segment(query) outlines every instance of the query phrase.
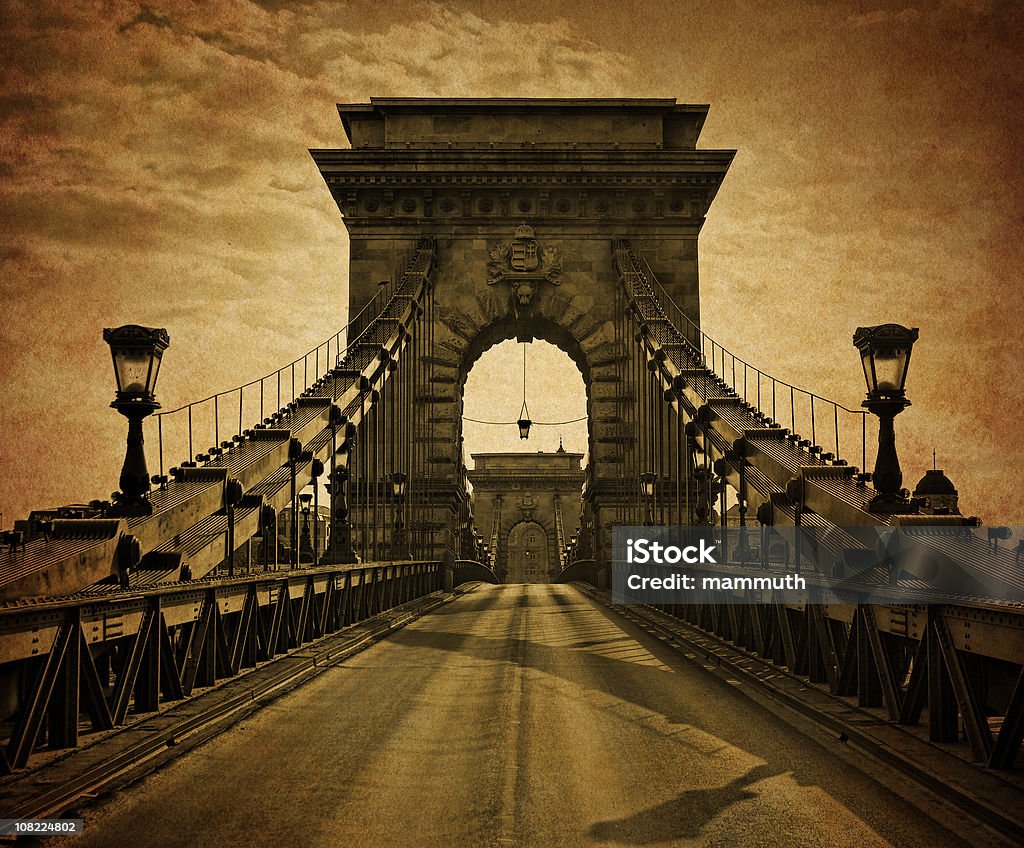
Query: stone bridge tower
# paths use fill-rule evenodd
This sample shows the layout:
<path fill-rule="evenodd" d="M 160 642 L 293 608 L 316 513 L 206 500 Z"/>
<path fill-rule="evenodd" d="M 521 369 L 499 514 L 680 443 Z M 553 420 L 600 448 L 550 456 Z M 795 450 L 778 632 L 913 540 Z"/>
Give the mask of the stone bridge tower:
<path fill-rule="evenodd" d="M 560 546 L 564 546 L 580 524 L 581 496 L 584 474 L 580 464 L 584 454 L 568 452 L 561 448 L 553 452 L 476 453 L 472 455 L 475 467 L 467 473 L 473 486 L 472 505 L 478 529 L 485 534 L 485 541 L 497 543 L 496 571 L 508 582 L 548 582 L 560 567 Z"/>
<path fill-rule="evenodd" d="M 624 447 L 643 437 L 638 421 L 627 419 L 623 409 L 634 401 L 621 292 L 612 259 L 612 239 L 628 238 L 650 262 L 655 273 L 687 318 L 696 324 L 700 318 L 697 241 L 704 218 L 733 157 L 733 151 L 695 149 L 708 106 L 677 104 L 673 99 L 446 99 L 372 98 L 370 103 L 338 106 L 351 149 L 311 151 L 342 214 L 350 237 L 349 299 L 351 316 L 371 301 L 381 281 L 394 279 L 421 237 L 436 239 L 428 379 L 417 389 L 415 403 L 428 405 L 430 428 L 417 436 L 428 441 L 431 512 L 426 521 L 435 528 L 448 527 L 443 544 L 456 556 L 467 506 L 459 492 L 464 469 L 460 436 L 464 379 L 477 358 L 490 346 L 507 339 L 544 339 L 563 349 L 579 366 L 587 388 L 589 428 L 587 507 L 594 520 L 598 556 L 609 547 L 611 525 L 623 520 L 622 503 L 636 490 L 638 470 L 623 465 Z"/>

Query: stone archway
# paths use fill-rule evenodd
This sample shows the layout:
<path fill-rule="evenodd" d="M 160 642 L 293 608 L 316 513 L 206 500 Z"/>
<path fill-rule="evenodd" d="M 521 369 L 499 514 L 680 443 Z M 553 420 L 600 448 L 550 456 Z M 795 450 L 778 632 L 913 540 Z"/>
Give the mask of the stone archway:
<path fill-rule="evenodd" d="M 549 546 L 547 552 L 549 569 L 561 567 L 561 551 L 569 540 L 565 533 L 573 533 L 581 523 L 581 491 L 585 473 L 581 467 L 582 453 L 567 451 L 560 447 L 557 451 L 476 453 L 471 454 L 474 466 L 467 474 L 473 487 L 471 499 L 476 526 L 486 532 L 485 541 L 496 544 L 494 563 L 496 571 L 503 577 L 514 569 L 510 562 L 509 535 L 515 526 L 525 523 L 537 524 L 544 530 Z"/>
<path fill-rule="evenodd" d="M 632 396 L 628 375 L 624 373 L 624 343 L 618 329 L 624 322 L 612 269 L 610 244 L 589 242 L 565 246 L 564 241 L 544 238 L 542 232 L 532 231 L 540 252 L 555 246 L 563 255 L 586 251 L 595 254 L 586 273 L 566 274 L 559 286 L 543 280 L 534 282 L 527 304 L 513 286 L 521 277 L 488 286 L 488 274 L 493 272 L 493 254 L 502 250 L 508 239 L 479 240 L 476 257 L 463 256 L 459 262 L 444 263 L 446 249 L 464 249 L 458 242 L 438 244 L 438 261 L 434 279 L 432 403 L 435 449 L 446 455 L 454 468 L 461 463 L 463 392 L 466 377 L 476 360 L 488 349 L 501 341 L 543 339 L 565 352 L 579 368 L 586 389 L 588 428 L 587 507 L 597 536 L 588 543 L 598 551 L 610 549 L 610 529 L 617 519 L 618 505 L 628 499 L 630 481 L 622 460 L 623 448 L 633 437 L 620 406 Z M 605 267 L 593 271 L 600 255 Z"/>
<path fill-rule="evenodd" d="M 505 583 L 545 583 L 550 581 L 550 571 L 552 567 L 552 541 L 549 533 L 540 523 L 533 521 L 520 521 L 513 526 L 507 535 L 507 567 Z"/>

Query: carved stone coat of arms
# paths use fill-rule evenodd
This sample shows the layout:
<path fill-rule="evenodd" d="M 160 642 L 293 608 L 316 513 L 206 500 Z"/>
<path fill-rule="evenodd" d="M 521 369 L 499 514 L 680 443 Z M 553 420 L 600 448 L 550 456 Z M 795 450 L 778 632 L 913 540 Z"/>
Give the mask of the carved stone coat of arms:
<path fill-rule="evenodd" d="M 524 222 L 515 229 L 515 237 L 512 241 L 499 244 L 489 252 L 488 271 L 488 286 L 506 282 L 510 285 L 513 302 L 517 312 L 531 307 L 533 295 L 544 281 L 554 285 L 560 285 L 561 257 L 559 249 L 554 246 L 541 247 L 535 237 L 534 229 Z"/>

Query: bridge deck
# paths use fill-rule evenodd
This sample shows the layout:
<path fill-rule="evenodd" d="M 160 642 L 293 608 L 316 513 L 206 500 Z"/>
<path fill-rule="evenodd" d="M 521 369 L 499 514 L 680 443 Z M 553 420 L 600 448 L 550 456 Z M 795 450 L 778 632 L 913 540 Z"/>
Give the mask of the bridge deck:
<path fill-rule="evenodd" d="M 950 812 L 894 776 L 864 758 L 808 728 L 796 729 L 750 695 L 737 681 L 727 685 L 569 585 L 482 586 L 322 675 L 90 815 L 76 846 L 109 845 L 144 821 L 149 846 L 267 844 L 390 846 L 522 846 L 743 844 L 848 846 L 994 844 L 975 828 L 969 843 L 948 828 L 966 829 Z"/>

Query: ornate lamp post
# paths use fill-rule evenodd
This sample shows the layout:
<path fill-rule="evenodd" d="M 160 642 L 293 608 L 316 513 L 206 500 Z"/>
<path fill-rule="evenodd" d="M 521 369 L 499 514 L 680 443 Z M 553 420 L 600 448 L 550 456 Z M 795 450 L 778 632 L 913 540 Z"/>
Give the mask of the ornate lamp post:
<path fill-rule="evenodd" d="M 410 559 L 407 541 L 405 523 L 405 500 L 407 485 L 407 475 L 402 472 L 393 472 L 392 477 L 392 485 L 394 520 L 394 526 L 392 538 L 392 559 Z"/>
<path fill-rule="evenodd" d="M 749 543 L 748 534 L 745 516 L 748 509 L 746 501 L 742 498 L 738 500 L 738 509 L 740 520 L 738 539 L 735 556 L 738 561 L 745 563 L 753 560 L 752 552 Z"/>
<path fill-rule="evenodd" d="M 262 536 L 263 550 L 263 566 L 265 570 L 270 570 L 272 564 L 277 571 L 278 547 L 278 513 L 272 505 L 267 504 L 262 507 L 259 518 L 259 531 Z"/>
<path fill-rule="evenodd" d="M 643 472 L 641 476 L 642 491 L 645 498 L 645 511 L 644 526 L 654 526 L 654 507 L 657 479 L 657 475 L 652 472 Z"/>
<path fill-rule="evenodd" d="M 894 418 L 911 404 L 905 397 L 905 383 L 913 345 L 919 334 L 919 330 L 894 324 L 857 328 L 852 341 L 860 352 L 867 388 L 867 397 L 862 405 L 879 418 L 879 445 L 872 480 L 877 494 L 868 504 L 869 511 L 888 514 L 916 512 L 912 503 L 901 494 L 902 474 L 895 446 Z"/>
<path fill-rule="evenodd" d="M 312 493 L 304 492 L 298 496 L 302 504 L 301 512 L 302 514 L 302 524 L 299 562 L 315 562 L 315 556 L 312 545 L 310 522 L 311 510 L 310 504 L 313 498 Z"/>
<path fill-rule="evenodd" d="M 694 469 L 695 487 L 695 494 L 694 521 L 696 525 L 713 525 L 715 521 L 715 502 L 721 491 L 720 484 L 710 467 L 699 466 Z"/>
<path fill-rule="evenodd" d="M 324 556 L 329 563 L 352 563 L 358 561 L 351 544 L 351 526 L 348 519 L 349 515 L 348 499 L 350 476 L 350 464 L 355 442 L 356 428 L 345 417 L 338 406 L 331 404 L 329 418 L 332 436 L 332 447 L 330 480 L 325 487 L 330 497 L 330 529 L 328 550 Z M 340 447 L 338 441 L 339 429 L 345 440 Z"/>
<path fill-rule="evenodd" d="M 331 516 L 330 539 L 326 556 L 327 560 L 332 563 L 353 563 L 358 560 L 351 544 L 351 526 L 348 520 L 348 488 L 350 474 L 347 462 L 343 465 L 337 465 L 331 476 L 331 482 L 325 485 L 331 500 Z"/>
<path fill-rule="evenodd" d="M 165 329 L 126 325 L 121 327 L 104 329 L 103 336 L 111 350 L 117 384 L 116 398 L 110 405 L 129 420 L 126 453 L 119 481 L 121 491 L 114 494 L 114 504 L 110 511 L 111 516 L 122 517 L 143 516 L 152 514 L 152 506 L 146 497 L 150 489 L 150 479 L 145 459 L 142 420 L 161 406 L 155 400 L 155 388 L 163 352 L 169 345 L 169 336 Z"/>
<path fill-rule="evenodd" d="M 311 463 L 312 507 L 312 541 L 311 545 L 313 564 L 319 564 L 321 553 L 319 534 L 320 519 L 319 502 L 319 478 L 323 475 L 325 467 L 322 461 L 314 457 Z"/>

